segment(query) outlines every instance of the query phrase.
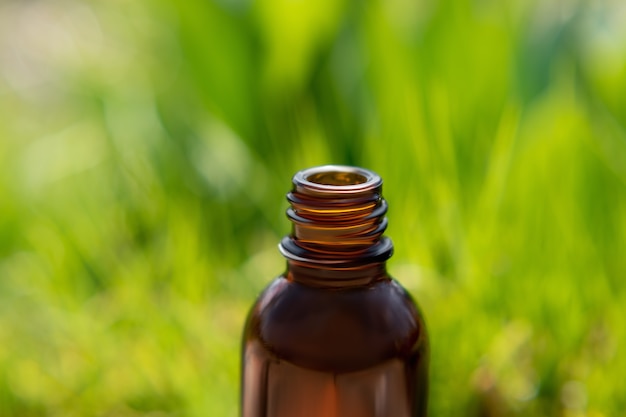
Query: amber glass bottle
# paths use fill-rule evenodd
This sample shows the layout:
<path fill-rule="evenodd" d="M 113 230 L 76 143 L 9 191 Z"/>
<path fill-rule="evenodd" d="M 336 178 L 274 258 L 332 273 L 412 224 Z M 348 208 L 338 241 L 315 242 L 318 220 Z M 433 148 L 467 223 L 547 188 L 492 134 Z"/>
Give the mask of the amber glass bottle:
<path fill-rule="evenodd" d="M 381 194 L 383 182 L 378 175 L 365 169 L 343 166 L 323 166 L 299 171 L 293 178 L 293 189 L 287 196 L 291 206 L 286 213 L 293 224 L 293 233 L 281 241 L 279 248 L 287 260 L 287 270 L 265 289 L 250 312 L 243 336 L 242 391 L 242 416 L 247 417 L 421 417 L 426 415 L 428 384 L 428 340 L 423 316 L 407 292 L 386 273 L 385 261 L 392 255 L 392 242 L 385 237 L 387 205 Z"/>

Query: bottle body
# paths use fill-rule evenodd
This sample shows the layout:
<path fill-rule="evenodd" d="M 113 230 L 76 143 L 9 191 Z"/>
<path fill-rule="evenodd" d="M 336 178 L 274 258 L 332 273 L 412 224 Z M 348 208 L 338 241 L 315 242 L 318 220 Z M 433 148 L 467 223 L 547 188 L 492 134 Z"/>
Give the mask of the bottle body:
<path fill-rule="evenodd" d="M 276 279 L 263 293 L 251 311 L 245 330 L 243 343 L 242 404 L 243 417 L 422 417 L 426 415 L 428 384 L 428 340 L 422 315 L 407 293 L 392 279 L 385 277 L 368 285 L 342 289 L 314 288 L 282 276 Z"/>
<path fill-rule="evenodd" d="M 429 348 L 425 323 L 419 308 L 403 288 L 387 274 L 385 264 L 394 249 L 391 240 L 385 237 L 387 204 L 382 197 L 382 179 L 373 172 L 359 168 L 340 166 L 323 166 L 300 171 L 293 178 L 293 190 L 286 196 L 291 205 L 286 214 L 293 224 L 293 233 L 282 240 L 279 247 L 287 262 L 287 271 L 271 283 L 257 300 L 249 315 L 244 332 L 242 351 L 242 417 L 425 417 L 427 410 Z"/>

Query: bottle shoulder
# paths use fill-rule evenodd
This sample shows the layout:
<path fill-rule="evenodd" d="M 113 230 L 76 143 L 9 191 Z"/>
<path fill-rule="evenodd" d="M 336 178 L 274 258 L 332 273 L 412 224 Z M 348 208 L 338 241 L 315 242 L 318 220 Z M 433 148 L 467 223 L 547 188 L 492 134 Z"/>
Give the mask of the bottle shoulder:
<path fill-rule="evenodd" d="M 267 349 L 280 358 L 298 362 L 305 366 L 316 368 L 346 368 L 355 369 L 371 365 L 390 358 L 407 357 L 427 344 L 426 326 L 419 309 L 407 292 L 393 279 L 384 279 L 367 286 L 337 290 L 314 288 L 279 277 L 272 282 L 260 296 L 251 311 L 246 329 L 245 339 L 258 339 Z"/>

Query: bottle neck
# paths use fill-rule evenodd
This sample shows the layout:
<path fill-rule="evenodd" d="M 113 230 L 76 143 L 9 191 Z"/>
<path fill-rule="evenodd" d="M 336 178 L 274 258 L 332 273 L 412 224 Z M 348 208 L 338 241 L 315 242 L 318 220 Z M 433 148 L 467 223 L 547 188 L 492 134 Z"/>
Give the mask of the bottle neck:
<path fill-rule="evenodd" d="M 388 279 L 385 262 L 374 263 L 370 263 L 355 267 L 338 269 L 313 267 L 309 264 L 305 264 L 294 261 L 288 261 L 288 265 L 286 277 L 289 281 L 296 282 L 309 286 L 318 288 L 335 289 L 361 287 L 368 286 L 376 282 Z"/>
<path fill-rule="evenodd" d="M 288 261 L 288 274 L 294 281 L 322 284 L 322 286 L 337 287 L 360 285 L 375 281 L 386 275 L 384 262 L 392 255 L 393 247 L 390 239 L 382 236 L 388 224 L 386 217 L 387 205 L 382 196 L 382 181 L 378 175 L 364 169 L 344 166 L 324 166 L 301 171 L 293 177 L 293 190 L 286 196 L 291 205 L 286 214 L 293 224 L 292 234 L 281 240 L 279 248 Z"/>

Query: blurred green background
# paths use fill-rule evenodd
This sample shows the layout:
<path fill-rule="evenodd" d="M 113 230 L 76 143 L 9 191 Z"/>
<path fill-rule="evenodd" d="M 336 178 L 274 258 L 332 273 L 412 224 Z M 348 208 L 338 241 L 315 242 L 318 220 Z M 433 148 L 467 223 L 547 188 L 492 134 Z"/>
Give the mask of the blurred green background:
<path fill-rule="evenodd" d="M 619 353 L 626 342 L 626 8 L 624 1 L 456 0 L 263 0 L 169 1 L 93 0 L 0 0 L 0 416 L 238 416 L 239 338 L 247 310 L 261 289 L 285 267 L 275 245 L 291 229 L 284 214 L 291 177 L 298 169 L 325 163 L 357 164 L 383 175 L 395 254 L 388 269 L 422 304 L 432 335 L 431 416 L 619 416 L 626 410 L 626 356 Z"/>

